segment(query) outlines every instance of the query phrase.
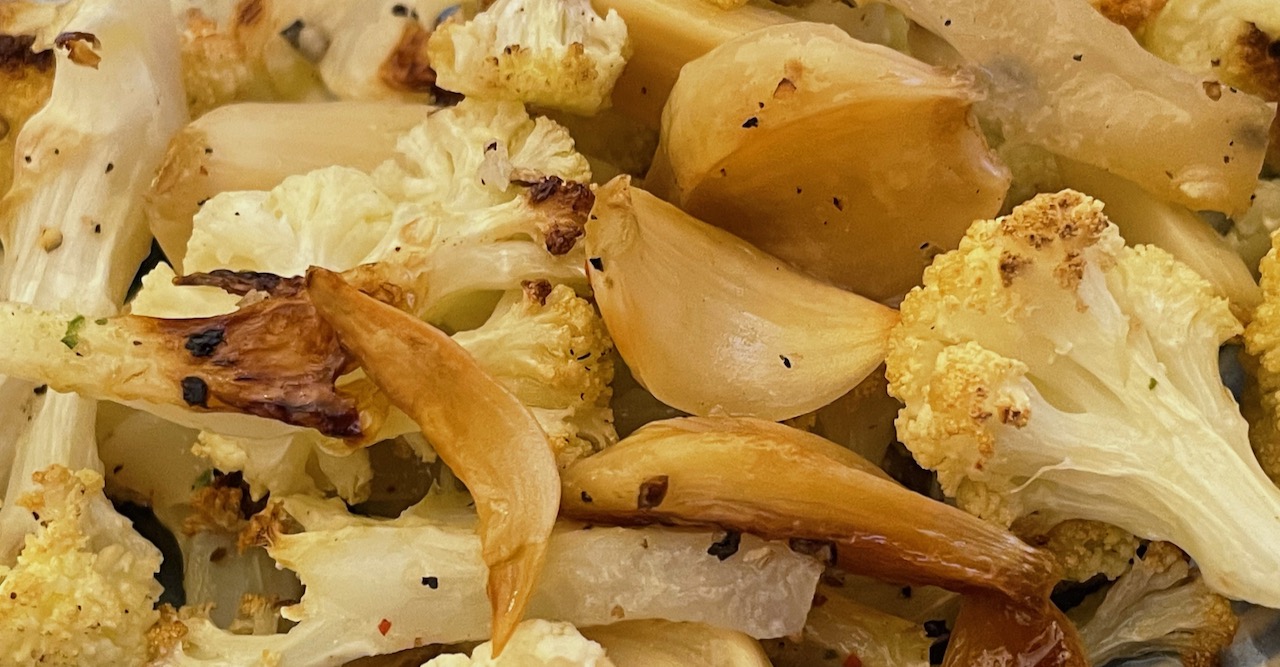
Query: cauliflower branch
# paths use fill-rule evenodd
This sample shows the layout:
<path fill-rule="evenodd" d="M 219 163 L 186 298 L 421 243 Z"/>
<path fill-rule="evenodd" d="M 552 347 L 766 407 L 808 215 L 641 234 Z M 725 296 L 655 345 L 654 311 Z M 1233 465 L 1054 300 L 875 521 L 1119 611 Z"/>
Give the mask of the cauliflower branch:
<path fill-rule="evenodd" d="M 612 89 L 631 53 L 626 26 L 621 17 L 611 8 L 603 18 L 594 11 L 589 0 L 499 0 L 467 23 L 447 22 L 439 27 L 428 43 L 429 59 L 436 71 L 438 86 L 480 99 L 513 99 L 544 107 L 591 115 L 610 106 Z"/>
<path fill-rule="evenodd" d="M 104 480 L 98 473 L 86 470 L 75 472 L 56 465 L 33 476 L 38 488 L 23 499 L 22 506 L 39 519 L 40 527 L 26 538 L 25 546 L 12 569 L 0 568 L 0 643 L 0 662 L 11 664 L 83 665 L 142 664 L 146 656 L 146 631 L 159 617 L 153 606 L 161 587 L 151 576 L 160 566 L 160 554 L 149 542 L 134 533 L 128 521 L 116 513 L 102 493 Z"/>
<path fill-rule="evenodd" d="M 1081 638 L 1088 650 L 1091 664 L 1105 665 L 1122 658 L 1135 658 L 1158 653 L 1177 653 L 1185 667 L 1206 667 L 1218 664 L 1218 654 L 1233 641 L 1238 622 L 1228 600 L 1211 592 L 1196 569 L 1189 564 L 1184 554 L 1168 542 L 1156 542 L 1148 545 L 1145 554 L 1134 560 L 1132 568 L 1115 582 L 1091 617 L 1079 624 Z"/>
<path fill-rule="evenodd" d="M 485 598 L 486 567 L 481 559 L 479 539 L 469 526 L 443 525 L 411 509 L 392 521 L 353 516 L 339 503 L 308 498 L 287 498 L 256 517 L 258 536 L 281 566 L 296 571 L 307 588 L 300 603 L 281 610 L 285 618 L 298 622 L 286 634 L 235 636 L 200 618 L 171 619 L 156 648 L 166 657 L 158 664 L 171 666 L 248 667 L 260 665 L 337 666 L 355 658 L 433 643 L 453 643 L 489 637 L 489 606 Z M 703 622 L 760 637 L 780 636 L 801 629 L 822 567 L 814 560 L 791 551 L 787 546 L 743 534 L 737 556 L 723 561 L 707 551 L 721 537 L 708 532 L 656 528 L 582 528 L 575 524 L 561 524 L 551 538 L 546 567 L 531 601 L 530 617 L 560 619 L 581 627 L 609 624 L 623 619 L 658 618 Z M 518 633 L 506 651 L 518 649 Z"/>
<path fill-rule="evenodd" d="M 1250 449 L 1246 424 L 1218 374 L 1218 346 L 1241 332 L 1225 300 L 1214 296 L 1209 284 L 1158 248 L 1127 247 L 1103 214 L 1102 203 L 1072 191 L 1038 196 L 1001 219 L 974 223 L 957 250 L 938 257 L 902 305 L 902 324 L 893 332 L 887 364 L 891 392 L 906 404 L 897 421 L 899 436 L 921 465 L 937 471 L 944 490 L 968 511 L 1005 525 L 1035 511 L 1052 521 L 1076 518 L 1110 523 L 1140 537 L 1173 542 L 1196 559 L 1210 588 L 1229 597 L 1279 607 L 1280 492 L 1266 477 Z"/>

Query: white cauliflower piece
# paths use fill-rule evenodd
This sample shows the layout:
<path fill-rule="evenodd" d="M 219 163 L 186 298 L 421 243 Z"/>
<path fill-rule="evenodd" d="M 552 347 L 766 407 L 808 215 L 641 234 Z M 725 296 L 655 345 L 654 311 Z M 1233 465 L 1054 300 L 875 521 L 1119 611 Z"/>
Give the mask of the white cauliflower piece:
<path fill-rule="evenodd" d="M 473 355 L 481 365 L 529 408 L 551 438 L 561 467 L 617 441 L 609 403 L 612 394 L 609 384 L 613 377 L 612 344 L 595 309 L 568 286 L 533 282 L 523 292 L 508 292 L 484 326 L 455 334 L 453 339 Z"/>
<path fill-rule="evenodd" d="M 615 667 L 599 644 L 584 637 L 569 623 L 532 619 L 519 624 L 500 657 L 493 657 L 491 642 L 485 642 L 476 647 L 469 658 L 464 654 L 446 654 L 428 661 L 421 667 Z"/>
<path fill-rule="evenodd" d="M 185 620 L 183 633 L 175 633 L 162 665 L 225 667 L 278 666 L 336 667 L 354 658 L 397 651 L 419 645 L 480 640 L 488 637 L 490 612 L 485 593 L 486 572 L 473 526 L 463 522 L 446 524 L 426 519 L 411 509 L 393 521 L 351 516 L 340 503 L 293 497 L 271 507 L 258 520 L 269 552 L 281 566 L 297 572 L 306 588 L 301 603 L 282 609 L 283 616 L 298 623 L 286 633 L 252 637 L 231 635 L 203 619 Z M 561 619 L 583 628 L 628 619 L 660 618 L 700 622 L 743 632 L 755 638 L 779 636 L 801 630 L 823 566 L 785 546 L 743 534 L 738 557 L 723 562 L 707 550 L 719 537 L 707 532 L 660 528 L 590 528 L 564 523 L 552 534 L 544 570 L 531 600 L 529 617 Z"/>
<path fill-rule="evenodd" d="M 1102 212 L 1102 203 L 1073 191 L 1038 196 L 1001 219 L 974 223 L 956 251 L 939 256 L 901 306 L 902 323 L 892 333 L 887 364 L 891 392 L 906 404 L 897 421 L 899 437 L 922 466 L 938 471 L 941 486 L 963 509 L 1005 525 L 1035 511 L 1051 522 L 1074 518 L 1108 523 L 1142 538 L 1173 542 L 1196 559 L 1210 588 L 1224 596 L 1280 607 L 1280 491 L 1268 480 L 1250 448 L 1248 426 L 1219 375 L 1218 346 L 1242 331 L 1223 298 L 1216 297 L 1208 283 L 1164 252 L 1148 246 L 1128 248 Z"/>
<path fill-rule="evenodd" d="M 136 534 L 128 520 L 117 514 L 103 494 L 103 477 L 88 469 L 75 472 L 61 466 L 54 466 L 33 476 L 38 488 L 23 499 L 22 505 L 37 518 L 41 526 L 26 538 L 25 546 L 13 567 L 0 569 L 0 663 L 95 667 L 102 665 L 143 665 L 147 655 L 146 631 L 159 617 L 153 606 L 162 589 L 152 576 L 160 566 L 160 553 L 152 544 Z"/>
<path fill-rule="evenodd" d="M 1148 545 L 1144 554 L 1134 559 L 1132 567 L 1108 590 L 1102 602 L 1088 619 L 1077 619 L 1081 639 L 1087 649 L 1091 665 L 1106 665 L 1123 658 L 1135 658 L 1161 653 L 1177 653 L 1184 667 L 1201 667 L 1218 664 L 1218 654 L 1231 643 L 1239 623 L 1228 601 L 1210 591 L 1195 568 L 1188 563 L 1184 554 L 1171 544 L 1157 542 Z"/>
<path fill-rule="evenodd" d="M 499 0 L 467 23 L 446 22 L 437 29 L 428 43 L 428 57 L 437 75 L 437 86 L 479 99 L 512 99 L 589 116 L 610 106 L 612 90 L 631 53 L 627 27 L 615 10 L 610 9 L 604 17 L 597 15 L 588 0 Z"/>
<path fill-rule="evenodd" d="M 348 167 L 334 166 L 287 178 L 269 192 L 237 192 L 220 194 L 209 200 L 196 215 L 184 265 L 187 272 L 205 272 L 219 269 L 268 272 L 283 276 L 302 276 L 310 265 L 343 271 L 359 264 L 388 231 L 394 210 L 393 202 L 382 193 L 367 174 Z"/>

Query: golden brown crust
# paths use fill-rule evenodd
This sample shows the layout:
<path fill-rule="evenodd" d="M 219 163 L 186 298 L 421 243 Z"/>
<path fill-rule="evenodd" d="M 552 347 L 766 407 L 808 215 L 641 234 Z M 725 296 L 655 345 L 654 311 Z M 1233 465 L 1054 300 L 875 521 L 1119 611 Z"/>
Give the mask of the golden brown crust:
<path fill-rule="evenodd" d="M 233 293 L 266 292 L 272 297 L 244 306 L 232 313 L 208 318 L 177 320 L 137 318 L 138 326 L 151 329 L 163 342 L 161 353 L 183 360 L 179 387 L 184 401 L 194 409 L 229 410 L 247 413 L 317 430 L 333 437 L 357 437 L 361 430 L 356 400 L 337 391 L 333 383 L 350 366 L 350 359 L 342 349 L 332 328 L 318 316 L 298 277 L 289 279 L 263 274 L 218 271 L 210 274 L 195 274 L 181 279 L 183 284 L 215 285 Z"/>
<path fill-rule="evenodd" d="M 97 69 L 102 57 L 94 50 L 101 47 L 101 43 L 95 35 L 85 32 L 65 32 L 58 35 L 54 41 L 54 47 L 68 51 L 68 59 L 73 63 L 95 69 Z"/>
<path fill-rule="evenodd" d="M 432 93 L 435 89 L 436 73 L 431 67 L 427 51 L 427 46 L 431 33 L 415 21 L 407 21 L 403 29 L 400 39 L 395 48 L 379 68 L 379 77 L 390 89 L 416 93 Z"/>
<path fill-rule="evenodd" d="M 1258 95 L 1269 101 L 1280 99 L 1280 39 L 1276 39 L 1259 29 L 1255 24 L 1249 23 L 1235 45 L 1243 71 L 1239 73 L 1251 89 L 1247 91 Z"/>
<path fill-rule="evenodd" d="M 1166 4 L 1166 0 L 1090 0 L 1095 8 L 1110 21 L 1124 27 L 1134 33 L 1140 31 L 1150 19 L 1160 12 Z"/>
<path fill-rule="evenodd" d="M 569 253 L 585 232 L 585 226 L 594 203 L 595 197 L 589 186 L 570 181 L 565 181 L 555 176 L 548 176 L 531 185 L 526 194 L 530 205 L 542 214 L 542 230 L 545 240 L 545 246 L 549 253 L 559 256 Z"/>

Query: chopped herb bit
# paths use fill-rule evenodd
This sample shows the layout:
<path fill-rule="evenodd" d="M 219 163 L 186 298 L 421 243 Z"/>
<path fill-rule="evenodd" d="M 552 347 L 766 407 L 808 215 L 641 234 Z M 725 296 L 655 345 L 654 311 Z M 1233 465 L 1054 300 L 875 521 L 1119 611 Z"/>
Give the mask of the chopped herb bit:
<path fill-rule="evenodd" d="M 197 489 L 209 486 L 213 481 L 215 473 L 214 469 L 210 468 L 201 473 L 196 479 L 193 484 L 193 488 Z"/>
<path fill-rule="evenodd" d="M 668 475 L 659 475 L 645 481 L 640 485 L 637 500 L 637 507 L 641 510 L 651 509 L 660 505 L 664 499 L 668 489 L 669 479 Z"/>
<path fill-rule="evenodd" d="M 1158 381 L 1153 377 L 1149 379 L 1148 388 L 1149 390 L 1153 390 L 1158 386 Z"/>
<path fill-rule="evenodd" d="M 199 377 L 191 376 L 181 379 L 181 386 L 183 399 L 188 405 L 208 408 L 208 386 L 206 382 Z"/>
<path fill-rule="evenodd" d="M 433 576 L 421 577 L 421 584 L 433 590 L 437 589 L 439 585 L 438 577 Z"/>
<path fill-rule="evenodd" d="M 736 554 L 739 549 L 741 537 L 740 533 L 736 531 L 727 531 L 724 537 L 720 540 L 712 544 L 707 551 L 708 554 L 717 557 L 720 561 L 724 561 Z"/>
<path fill-rule="evenodd" d="M 84 315 L 78 315 L 68 323 L 65 334 L 60 341 L 69 349 L 73 349 L 79 344 L 79 333 L 83 327 L 86 321 Z"/>

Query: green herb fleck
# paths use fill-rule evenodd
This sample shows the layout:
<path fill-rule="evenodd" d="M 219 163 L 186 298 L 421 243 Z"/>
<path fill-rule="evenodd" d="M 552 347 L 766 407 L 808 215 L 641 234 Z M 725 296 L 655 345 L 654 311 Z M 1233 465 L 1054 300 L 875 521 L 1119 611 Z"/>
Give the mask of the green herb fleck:
<path fill-rule="evenodd" d="M 78 315 L 68 323 L 65 334 L 60 341 L 69 349 L 73 349 L 79 344 L 79 333 L 85 323 L 85 317 L 82 315 Z"/>
<path fill-rule="evenodd" d="M 196 479 L 192 487 L 196 489 L 207 487 L 211 485 L 213 481 L 214 472 L 212 468 L 210 468 L 201 473 Z"/>
<path fill-rule="evenodd" d="M 94 321 L 95 324 L 99 326 L 106 325 L 109 319 L 105 318 L 99 318 Z"/>
<path fill-rule="evenodd" d="M 1148 388 L 1149 390 L 1153 390 L 1158 386 L 1158 381 L 1153 377 L 1149 379 Z"/>

